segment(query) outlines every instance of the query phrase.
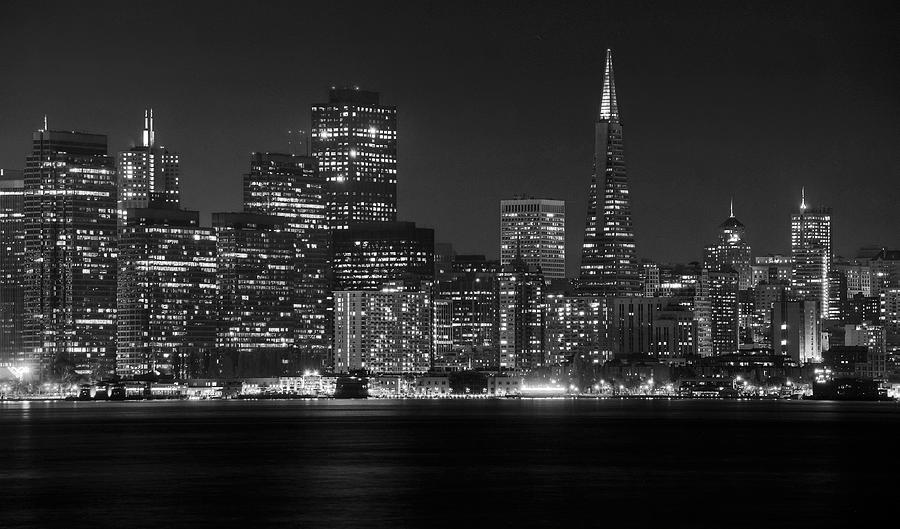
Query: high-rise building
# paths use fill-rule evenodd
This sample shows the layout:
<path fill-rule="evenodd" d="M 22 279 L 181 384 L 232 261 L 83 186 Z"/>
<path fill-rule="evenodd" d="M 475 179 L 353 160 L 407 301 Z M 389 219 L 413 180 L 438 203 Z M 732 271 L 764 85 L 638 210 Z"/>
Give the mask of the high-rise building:
<path fill-rule="evenodd" d="M 22 362 L 23 358 L 23 345 L 24 282 L 25 223 L 24 206 L 24 182 L 22 172 L 0 169 L 0 363 Z"/>
<path fill-rule="evenodd" d="M 434 229 L 419 228 L 412 222 L 372 222 L 352 225 L 348 229 L 335 231 L 332 243 L 334 290 L 380 290 L 386 282 L 403 281 L 408 288 L 417 289 L 422 281 L 432 281 L 434 273 Z"/>
<path fill-rule="evenodd" d="M 738 274 L 739 278 L 738 289 L 743 290 L 751 288 L 752 277 L 751 268 L 752 254 L 750 245 L 746 242 L 746 227 L 734 216 L 733 203 L 732 201 L 729 217 L 720 225 L 717 239 L 715 243 L 705 247 L 703 267 L 713 271 L 732 271 Z"/>
<path fill-rule="evenodd" d="M 509 264 L 519 255 L 529 266 L 540 269 L 544 276 L 545 281 L 549 282 L 554 279 L 562 279 L 566 278 L 565 259 L 565 202 L 561 200 L 541 199 L 526 197 L 518 197 L 500 201 L 500 253 L 501 265 Z"/>
<path fill-rule="evenodd" d="M 580 287 L 583 293 L 604 296 L 632 296 L 641 294 L 640 268 L 636 256 L 635 240 L 631 215 L 631 205 L 626 168 L 622 125 L 617 102 L 613 71 L 611 51 L 607 49 L 606 64 L 599 115 L 595 127 L 594 167 L 588 194 L 588 210 L 581 264 Z"/>
<path fill-rule="evenodd" d="M 213 213 L 213 222 L 217 243 L 217 287 L 219 295 L 219 322 L 216 338 L 220 374 L 225 375 L 250 377 L 291 375 L 303 372 L 303 360 L 296 347 L 298 320 L 295 311 L 297 303 L 296 275 L 297 235 L 289 230 L 289 222 L 285 217 L 244 213 Z"/>
<path fill-rule="evenodd" d="M 484 256 L 468 255 L 457 255 L 452 264 L 452 278 L 446 285 L 442 284 L 440 295 L 452 302 L 452 333 L 453 351 L 464 360 L 466 366 L 496 367 L 499 363 L 498 306 L 498 275 L 500 271 L 499 262 L 486 260 Z"/>
<path fill-rule="evenodd" d="M 180 159 L 177 153 L 170 152 L 164 147 L 156 143 L 153 110 L 148 108 L 145 112 L 141 144 L 118 154 L 119 191 L 118 198 L 118 206 L 119 218 L 124 221 L 126 209 L 133 208 L 177 209 L 180 205 Z"/>
<path fill-rule="evenodd" d="M 395 107 L 380 104 L 378 93 L 354 88 L 332 88 L 327 103 L 311 105 L 311 141 L 312 153 L 318 160 L 320 174 L 327 183 L 327 217 L 331 229 L 347 229 L 351 223 L 396 221 L 397 203 L 397 111 Z"/>
<path fill-rule="evenodd" d="M 399 282 L 385 284 L 380 291 L 334 291 L 335 310 L 334 325 L 334 356 L 333 363 L 335 372 L 342 373 L 364 370 L 373 375 L 382 374 L 406 374 L 425 373 L 430 367 L 432 348 L 432 317 L 430 293 L 416 290 L 407 290 Z"/>
<path fill-rule="evenodd" d="M 610 298 L 587 296 L 571 295 L 564 293 L 551 293 L 546 295 L 545 306 L 547 363 L 552 366 L 561 366 L 574 365 L 580 367 L 600 364 L 612 358 L 612 344 L 609 337 L 610 331 Z"/>
<path fill-rule="evenodd" d="M 791 245 L 793 266 L 791 280 L 792 291 L 799 299 L 819 302 L 819 313 L 824 320 L 830 316 L 829 274 L 831 270 L 832 254 L 831 210 L 827 208 L 809 208 L 806 202 L 804 190 L 799 211 L 793 214 L 791 220 Z"/>
<path fill-rule="evenodd" d="M 545 284 L 542 274 L 532 268 L 519 258 L 504 266 L 498 276 L 499 368 L 524 373 L 544 367 L 546 363 L 544 352 L 544 294 Z"/>
<path fill-rule="evenodd" d="M 25 193 L 25 351 L 30 361 L 36 363 L 42 377 L 71 380 L 78 378 L 100 378 L 113 374 L 116 354 L 116 211 L 117 189 L 115 160 L 107 154 L 107 137 L 103 135 L 47 130 L 46 126 L 34 133 L 32 154 L 27 158 L 24 177 Z"/>
<path fill-rule="evenodd" d="M 723 272 L 709 271 L 703 278 L 709 282 L 710 317 L 712 354 L 716 356 L 735 353 L 738 349 L 739 339 L 739 320 L 740 316 L 739 297 L 739 275 L 735 272 Z"/>
<path fill-rule="evenodd" d="M 771 329 L 773 353 L 777 355 L 785 355 L 800 363 L 820 362 L 822 358 L 821 335 L 821 320 L 818 306 L 816 301 L 807 300 L 803 301 L 781 301 L 773 304 Z"/>
<path fill-rule="evenodd" d="M 296 263 L 299 269 L 296 277 L 297 303 L 295 310 L 298 320 L 296 346 L 309 369 L 320 369 L 326 366 L 327 358 L 327 314 L 330 291 L 327 273 L 328 243 L 328 231 L 325 214 L 325 181 L 318 172 L 316 158 L 287 154 L 257 152 L 250 156 L 250 171 L 244 175 L 244 212 L 278 216 L 286 219 L 286 230 L 297 235 Z"/>
<path fill-rule="evenodd" d="M 123 377 L 148 376 L 183 378 L 201 377 L 208 375 L 215 345 L 217 320 L 216 259 L 216 239 L 212 229 L 199 227 L 199 212 L 170 209 L 128 209 L 119 235 L 117 374 Z"/>

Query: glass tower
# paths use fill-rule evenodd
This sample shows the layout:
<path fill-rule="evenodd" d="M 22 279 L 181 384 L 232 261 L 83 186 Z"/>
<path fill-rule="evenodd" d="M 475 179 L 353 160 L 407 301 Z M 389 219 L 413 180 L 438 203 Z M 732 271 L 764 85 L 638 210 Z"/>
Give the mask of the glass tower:
<path fill-rule="evenodd" d="M 588 212 L 583 247 L 580 280 L 580 290 L 586 294 L 613 296 L 632 296 L 642 294 L 639 263 L 636 258 L 635 239 L 632 225 L 630 200 L 624 152 L 623 131 L 617 102 L 611 52 L 607 49 L 606 64 L 599 115 L 595 127 L 595 148 L 593 174 L 588 195 Z"/>
<path fill-rule="evenodd" d="M 315 158 L 288 154 L 268 153 L 253 153 L 250 160 L 250 172 L 244 175 L 244 212 L 284 217 L 287 222 L 286 230 L 297 235 L 297 296 L 295 309 L 298 320 L 296 345 L 303 356 L 307 368 L 322 369 L 327 359 L 327 310 L 330 291 L 326 273 L 327 259 L 327 227 L 325 213 L 325 183 L 318 170 Z"/>
<path fill-rule="evenodd" d="M 24 255 L 24 184 L 22 172 L 0 169 L 0 363 L 22 361 L 22 335 L 24 290 L 23 277 Z"/>
<path fill-rule="evenodd" d="M 107 154 L 107 139 L 105 135 L 46 130 L 46 126 L 33 134 L 33 152 L 27 159 L 24 178 L 25 192 L 25 350 L 31 362 L 39 367 L 41 377 L 67 381 L 101 378 L 113 374 L 116 354 L 116 210 L 117 188 L 115 160 Z"/>

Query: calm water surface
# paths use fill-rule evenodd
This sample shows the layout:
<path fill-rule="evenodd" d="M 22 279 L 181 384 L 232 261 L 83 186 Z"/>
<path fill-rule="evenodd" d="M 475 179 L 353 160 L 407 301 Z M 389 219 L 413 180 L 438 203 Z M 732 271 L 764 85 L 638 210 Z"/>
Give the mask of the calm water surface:
<path fill-rule="evenodd" d="M 850 520 L 896 520 L 900 407 L 895 403 L 531 400 L 454 401 L 259 401 L 108 403 L 0 403 L 0 527 L 555 527 L 833 527 Z"/>

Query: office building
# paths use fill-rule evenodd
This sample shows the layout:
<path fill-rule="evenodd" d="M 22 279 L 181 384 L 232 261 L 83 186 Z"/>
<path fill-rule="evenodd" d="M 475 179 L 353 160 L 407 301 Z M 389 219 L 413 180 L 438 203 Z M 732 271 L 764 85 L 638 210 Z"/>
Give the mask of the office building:
<path fill-rule="evenodd" d="M 615 358 L 621 358 L 646 356 L 663 361 L 684 358 L 694 356 L 697 351 L 697 327 L 692 313 L 683 309 L 674 299 L 655 297 L 621 297 L 611 299 L 611 336 Z"/>
<path fill-rule="evenodd" d="M 599 115 L 595 127 L 594 168 L 588 195 L 588 209 L 581 265 L 580 288 L 584 294 L 607 296 L 632 296 L 641 294 L 640 268 L 636 256 L 635 238 L 632 224 L 630 198 L 626 167 L 622 124 L 620 117 L 615 87 L 611 51 L 607 50 L 606 64 Z"/>
<path fill-rule="evenodd" d="M 364 222 L 396 222 L 397 202 L 397 111 L 395 107 L 382 105 L 378 93 L 354 88 L 331 88 L 328 103 L 313 104 L 311 111 L 311 154 L 318 160 L 321 177 L 327 182 L 327 217 L 330 227 L 337 230 L 349 228 L 350 224 Z"/>
<path fill-rule="evenodd" d="M 751 248 L 746 239 L 746 228 L 734 215 L 733 203 L 732 201 L 729 217 L 719 226 L 717 239 L 715 243 L 705 247 L 703 267 L 712 271 L 723 272 L 734 272 L 738 274 L 738 290 L 744 290 L 751 288 L 752 276 L 751 267 L 752 255 Z"/>
<path fill-rule="evenodd" d="M 561 200 L 540 199 L 527 197 L 518 197 L 500 201 L 500 253 L 501 265 L 508 265 L 519 255 L 530 267 L 541 270 L 547 283 L 554 279 L 566 279 L 565 260 L 565 202 Z"/>
<path fill-rule="evenodd" d="M 213 213 L 213 222 L 217 245 L 217 285 L 219 300 L 219 322 L 216 338 L 218 369 L 222 376 L 262 377 L 267 376 L 292 376 L 303 371 L 303 359 L 295 345 L 299 320 L 296 314 L 297 297 L 297 236 L 289 228 L 286 217 L 245 213 Z"/>
<path fill-rule="evenodd" d="M 547 363 L 551 366 L 577 366 L 583 370 L 587 366 L 598 365 L 612 358 L 612 344 L 610 340 L 610 298 L 576 295 L 565 293 L 548 293 L 545 300 L 546 341 Z"/>
<path fill-rule="evenodd" d="M 325 368 L 327 361 L 327 314 L 330 291 L 327 273 L 328 251 L 328 229 L 326 219 L 326 182 L 319 172 L 315 158 L 288 154 L 255 152 L 250 157 L 250 167 L 243 180 L 244 211 L 248 213 L 279 216 L 286 220 L 285 230 L 296 235 L 296 264 L 298 268 L 295 287 L 297 292 L 295 312 L 298 319 L 296 345 L 306 367 L 312 370 Z"/>
<path fill-rule="evenodd" d="M 334 291 L 335 310 L 334 327 L 334 356 L 333 363 L 335 372 L 344 373 L 365 370 L 369 375 L 425 373 L 430 367 L 432 352 L 432 322 L 431 297 L 428 292 L 405 290 L 400 282 L 386 284 L 379 291 Z"/>
<path fill-rule="evenodd" d="M 498 278 L 500 266 L 498 261 L 487 260 L 481 255 L 457 255 L 452 264 L 452 279 L 447 283 L 441 285 L 440 296 L 451 301 L 452 311 L 452 345 L 457 357 L 464 366 L 496 367 L 499 363 L 498 306 L 499 287 Z"/>
<path fill-rule="evenodd" d="M 334 231 L 332 243 L 334 290 L 380 290 L 385 283 L 402 280 L 410 289 L 418 289 L 422 282 L 434 280 L 434 233 L 433 229 L 419 228 L 412 222 L 372 222 L 352 225 L 347 229 Z"/>
<path fill-rule="evenodd" d="M 509 370 L 524 373 L 545 367 L 546 362 L 544 351 L 544 295 L 545 283 L 542 275 L 520 259 L 516 259 L 501 268 L 498 278 L 499 367 L 502 370 Z"/>
<path fill-rule="evenodd" d="M 197 378 L 207 376 L 214 352 L 218 317 L 216 281 L 216 238 L 211 228 L 199 227 L 199 212 L 170 209 L 128 209 L 119 236 L 117 374 L 125 378 L 151 377 Z"/>
<path fill-rule="evenodd" d="M 156 142 L 153 110 L 148 108 L 145 112 L 141 144 L 118 154 L 118 215 L 123 222 L 126 209 L 133 208 L 176 209 L 180 207 L 180 155 L 170 151 Z"/>
<path fill-rule="evenodd" d="M 17 363 L 23 361 L 23 348 L 24 278 L 25 226 L 24 203 L 24 181 L 22 172 L 0 169 L 0 363 Z"/>
<path fill-rule="evenodd" d="M 830 308 L 829 282 L 832 260 L 831 210 L 827 208 L 809 208 L 806 202 L 804 190 L 799 211 L 793 214 L 791 220 L 791 245 L 793 266 L 791 280 L 792 293 L 800 299 L 819 302 L 819 314 L 823 320 L 830 316 Z"/>
<path fill-rule="evenodd" d="M 773 354 L 789 356 L 795 361 L 802 364 L 813 362 L 821 362 L 822 358 L 821 335 L 821 320 L 817 301 L 802 300 L 800 301 L 781 301 L 773 304 L 771 329 Z"/>
<path fill-rule="evenodd" d="M 44 128 L 34 133 L 32 154 L 27 158 L 24 177 L 25 239 L 25 302 L 24 341 L 26 360 L 35 364 L 41 378 L 65 380 L 99 379 L 113 374 L 116 354 L 116 214 L 117 188 L 115 159 L 107 154 L 107 139 L 105 135 L 48 130 L 45 122 Z"/>

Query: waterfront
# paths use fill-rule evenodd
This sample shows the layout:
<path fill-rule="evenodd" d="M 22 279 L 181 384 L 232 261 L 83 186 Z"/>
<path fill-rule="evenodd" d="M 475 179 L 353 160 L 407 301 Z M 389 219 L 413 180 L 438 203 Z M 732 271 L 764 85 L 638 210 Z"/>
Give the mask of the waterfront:
<path fill-rule="evenodd" d="M 743 527 L 834 526 L 845 520 L 880 519 L 889 508 L 898 464 L 892 454 L 892 434 L 900 423 L 898 403 L 848 403 L 785 401 L 523 400 L 465 401 L 396 400 L 85 402 L 9 402 L 0 404 L 0 506 L 2 527 L 266 527 L 549 527 L 642 526 Z"/>

